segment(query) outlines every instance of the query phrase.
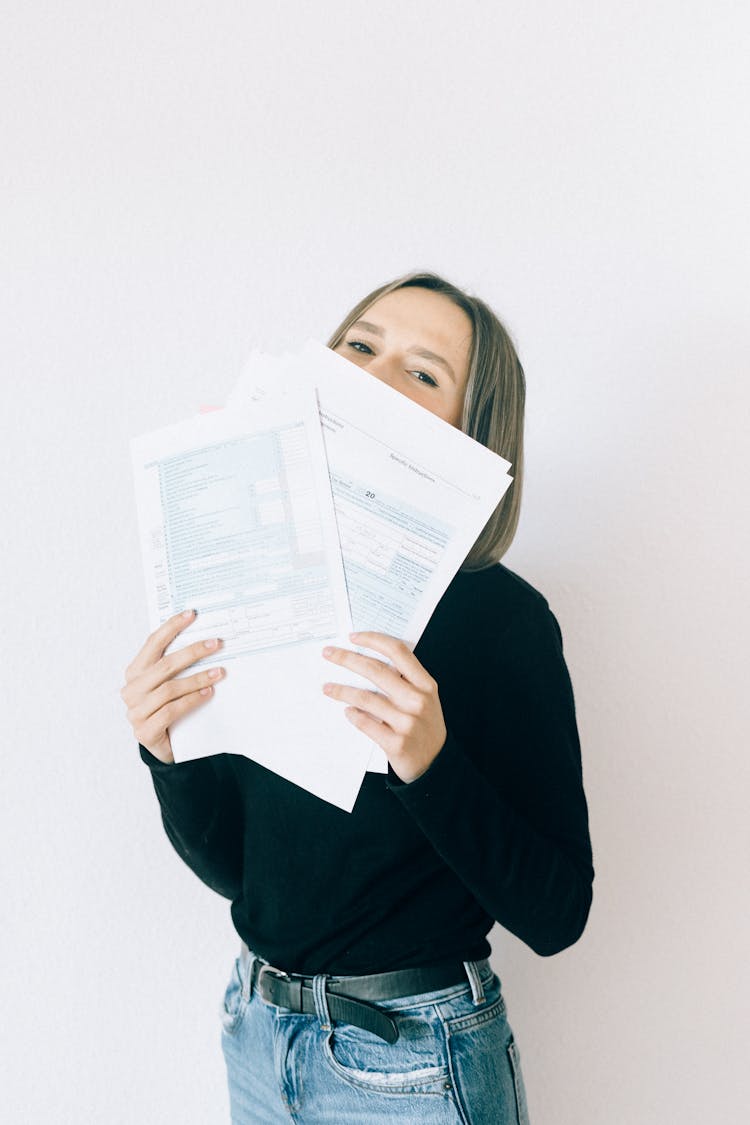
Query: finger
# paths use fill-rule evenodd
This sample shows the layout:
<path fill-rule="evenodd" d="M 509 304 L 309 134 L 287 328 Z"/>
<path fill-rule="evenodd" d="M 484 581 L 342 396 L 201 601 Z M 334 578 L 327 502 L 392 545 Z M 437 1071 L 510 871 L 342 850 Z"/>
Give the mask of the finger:
<path fill-rule="evenodd" d="M 196 642 L 163 657 L 156 663 L 147 667 L 138 675 L 126 683 L 120 694 L 126 704 L 132 706 L 146 695 L 199 660 L 206 658 L 219 649 L 222 643 L 217 637 L 209 640 Z"/>
<path fill-rule="evenodd" d="M 396 668 L 399 673 L 421 690 L 430 690 L 434 685 L 434 680 L 406 644 L 401 640 L 393 636 L 382 633 L 365 631 L 350 634 L 350 639 L 356 644 L 380 653 L 388 658 Z"/>
<path fill-rule="evenodd" d="M 132 724 L 145 722 L 160 709 L 172 701 L 196 692 L 205 687 L 211 686 L 223 678 L 225 672 L 223 668 L 210 668 L 188 677 L 172 679 L 160 685 L 146 695 L 140 697 L 128 711 L 128 719 Z"/>
<path fill-rule="evenodd" d="M 347 707 L 344 713 L 348 721 L 379 746 L 387 755 L 395 752 L 398 744 L 398 737 L 391 729 L 388 724 L 380 723 L 366 712 L 354 707 Z"/>
<path fill-rule="evenodd" d="M 152 715 L 144 722 L 134 726 L 134 733 L 139 742 L 148 748 L 149 744 L 153 745 L 159 742 L 163 737 L 165 732 L 188 713 L 200 706 L 213 697 L 214 689 L 209 686 L 185 696 L 171 701 Z"/>
<path fill-rule="evenodd" d="M 218 651 L 221 646 L 222 642 L 218 637 L 192 643 L 165 655 L 151 668 L 147 669 L 143 678 L 143 684 L 150 684 L 154 687 L 178 675 L 194 664 L 201 660 L 207 659 Z"/>
<path fill-rule="evenodd" d="M 392 729 L 404 734 L 408 728 L 410 717 L 405 715 L 388 697 L 376 692 L 336 683 L 324 684 L 323 690 L 330 698 L 345 702 L 353 706 L 357 709 L 374 717 L 383 723 L 387 723 Z"/>
<path fill-rule="evenodd" d="M 412 711 L 420 707 L 421 693 L 409 680 L 401 676 L 396 668 L 380 660 L 343 648 L 328 647 L 322 651 L 326 659 L 335 664 L 345 667 L 369 680 L 394 700 L 398 707 L 404 710 Z"/>
<path fill-rule="evenodd" d="M 149 635 L 144 644 L 126 670 L 126 680 L 133 679 L 149 666 L 155 663 L 163 654 L 166 649 L 174 640 L 195 618 L 195 610 L 187 610 L 170 618 Z"/>

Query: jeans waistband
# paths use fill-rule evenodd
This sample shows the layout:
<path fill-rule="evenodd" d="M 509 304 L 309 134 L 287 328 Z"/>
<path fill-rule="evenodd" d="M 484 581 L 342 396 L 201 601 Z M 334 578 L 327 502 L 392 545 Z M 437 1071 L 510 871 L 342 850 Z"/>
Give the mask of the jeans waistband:
<path fill-rule="evenodd" d="M 315 978 L 323 979 L 327 992 L 370 1001 L 381 1001 L 421 994 L 469 983 L 475 1003 L 483 1002 L 483 983 L 492 978 L 493 972 L 488 960 L 472 961 L 451 961 L 419 967 L 402 969 L 379 973 L 356 975 L 322 974 L 302 974 L 272 965 L 250 949 L 243 940 L 241 947 L 241 954 L 249 994 L 257 980 L 272 977 L 293 982 L 312 988 Z"/>

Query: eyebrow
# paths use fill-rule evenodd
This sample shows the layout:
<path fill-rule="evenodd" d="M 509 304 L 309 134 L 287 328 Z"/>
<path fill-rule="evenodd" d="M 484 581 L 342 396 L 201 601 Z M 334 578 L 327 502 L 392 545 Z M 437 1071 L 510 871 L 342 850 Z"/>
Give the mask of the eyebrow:
<path fill-rule="evenodd" d="M 410 353 L 432 361 L 442 367 L 446 372 L 454 383 L 456 383 L 456 377 L 448 361 L 439 355 L 427 349 L 415 346 L 408 349 Z M 362 319 L 358 319 L 350 327 L 360 327 L 372 333 L 381 337 L 385 335 L 384 330 L 371 322 Z"/>

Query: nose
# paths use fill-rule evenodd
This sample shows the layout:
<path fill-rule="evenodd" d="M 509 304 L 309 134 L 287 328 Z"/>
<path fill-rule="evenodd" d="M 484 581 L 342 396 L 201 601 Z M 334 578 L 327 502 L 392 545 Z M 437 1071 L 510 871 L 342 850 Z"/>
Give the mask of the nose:
<path fill-rule="evenodd" d="M 395 373 L 394 366 L 386 357 L 380 356 L 376 356 L 367 366 L 368 373 L 372 374 L 381 381 L 391 386 L 395 384 Z"/>

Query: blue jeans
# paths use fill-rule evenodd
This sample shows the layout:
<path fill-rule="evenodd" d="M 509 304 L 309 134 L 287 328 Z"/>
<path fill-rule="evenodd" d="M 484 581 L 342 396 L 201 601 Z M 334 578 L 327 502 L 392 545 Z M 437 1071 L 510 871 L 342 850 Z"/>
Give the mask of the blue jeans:
<path fill-rule="evenodd" d="M 268 1004 L 248 987 L 254 955 L 243 952 L 234 964 L 221 1009 L 222 1047 L 227 1068 L 232 1123 L 239 1125 L 295 1122 L 303 1125 L 349 1125 L 355 1123 L 386 1123 L 398 1120 L 418 1125 L 529 1125 L 518 1051 L 507 1018 L 499 981 L 487 961 L 466 963 L 467 981 L 443 990 L 377 1003 L 396 1020 L 400 1035 L 393 1045 L 351 1024 L 335 1023 L 330 1031 L 322 988 L 318 988 L 318 1015 L 297 1014 Z"/>

